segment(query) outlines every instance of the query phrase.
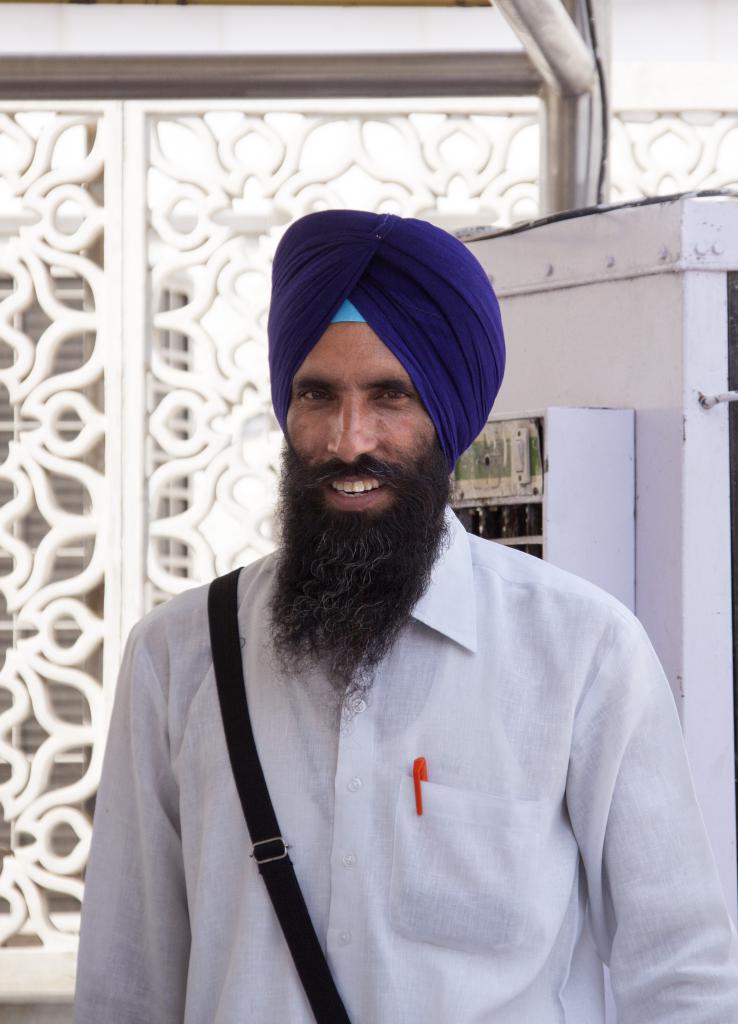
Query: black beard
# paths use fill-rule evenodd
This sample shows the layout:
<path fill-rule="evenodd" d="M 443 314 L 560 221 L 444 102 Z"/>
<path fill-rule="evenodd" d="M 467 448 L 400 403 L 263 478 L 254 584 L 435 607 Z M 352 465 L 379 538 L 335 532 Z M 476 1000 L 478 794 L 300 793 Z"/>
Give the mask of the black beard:
<path fill-rule="evenodd" d="M 345 707 L 369 691 L 376 666 L 387 655 L 415 605 L 428 586 L 432 569 L 446 535 L 444 512 L 449 494 L 449 475 L 445 458 L 436 442 L 408 465 L 392 465 L 364 455 L 350 466 L 338 460 L 311 467 L 287 443 L 284 448 L 277 515 L 281 536 L 271 608 L 273 646 L 283 670 L 292 673 L 316 667 L 323 671 Z M 322 492 L 327 482 L 348 476 L 374 477 L 395 492 L 390 508 L 377 513 L 342 511 L 329 507 Z"/>

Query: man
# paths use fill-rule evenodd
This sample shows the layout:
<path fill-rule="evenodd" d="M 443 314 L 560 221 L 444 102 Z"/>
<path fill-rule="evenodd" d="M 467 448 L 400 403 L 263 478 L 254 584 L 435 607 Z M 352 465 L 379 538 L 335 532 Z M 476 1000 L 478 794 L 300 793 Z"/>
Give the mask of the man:
<path fill-rule="evenodd" d="M 481 266 L 455 238 L 421 221 L 349 211 L 327 211 L 302 218 L 287 231 L 276 253 L 269 330 L 274 408 L 286 436 L 279 514 L 281 548 L 240 573 L 239 618 L 247 696 L 266 780 L 314 926 L 353 1024 L 596 1024 L 603 1021 L 602 961 L 610 965 L 620 1024 L 727 1024 L 738 1019 L 738 948 L 691 786 L 676 711 L 659 664 L 639 622 L 605 592 L 536 559 L 466 535 L 447 507 L 449 469 L 485 423 L 503 373 L 504 350 L 497 303 Z M 82 928 L 76 1004 L 77 1024 L 226 1024 L 312 1021 L 311 1012 L 256 866 L 228 760 L 213 672 L 204 588 L 195 588 L 147 616 L 132 632 L 122 669 L 97 806 Z M 424 757 L 428 779 L 414 786 L 413 765 Z"/>

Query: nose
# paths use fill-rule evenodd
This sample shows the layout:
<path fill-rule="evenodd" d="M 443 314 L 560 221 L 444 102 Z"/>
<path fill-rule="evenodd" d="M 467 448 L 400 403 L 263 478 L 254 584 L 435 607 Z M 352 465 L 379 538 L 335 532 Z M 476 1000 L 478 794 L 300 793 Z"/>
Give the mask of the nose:
<path fill-rule="evenodd" d="M 329 454 L 346 463 L 352 463 L 362 455 L 370 454 L 377 448 L 377 436 L 373 418 L 365 403 L 361 398 L 348 397 L 340 401 L 331 418 L 328 435 L 327 449 Z"/>

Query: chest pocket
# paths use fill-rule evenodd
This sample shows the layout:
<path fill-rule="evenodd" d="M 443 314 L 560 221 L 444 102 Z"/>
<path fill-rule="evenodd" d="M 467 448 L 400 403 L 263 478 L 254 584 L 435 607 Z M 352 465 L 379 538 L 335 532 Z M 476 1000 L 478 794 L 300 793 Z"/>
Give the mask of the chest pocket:
<path fill-rule="evenodd" d="M 526 938 L 529 914 L 541 843 L 536 823 L 541 808 L 537 802 L 515 801 L 423 781 L 423 815 L 416 814 L 413 779 L 404 776 L 399 789 L 396 813 L 390 895 L 393 928 L 408 938 L 472 952 L 483 952 L 520 945 Z"/>

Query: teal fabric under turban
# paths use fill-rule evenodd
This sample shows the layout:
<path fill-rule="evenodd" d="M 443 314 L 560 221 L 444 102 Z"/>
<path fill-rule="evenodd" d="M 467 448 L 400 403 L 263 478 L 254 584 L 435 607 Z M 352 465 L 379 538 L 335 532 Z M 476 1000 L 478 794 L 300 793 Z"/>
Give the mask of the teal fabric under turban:
<path fill-rule="evenodd" d="M 347 298 L 405 368 L 429 414 L 450 467 L 483 429 L 501 383 L 505 364 L 504 339 L 498 303 L 486 273 L 471 252 L 454 236 L 422 220 L 350 210 L 329 210 L 306 215 L 289 226 L 277 248 L 273 265 L 271 302 L 268 325 L 272 398 L 276 416 L 285 431 L 293 377 Z"/>

